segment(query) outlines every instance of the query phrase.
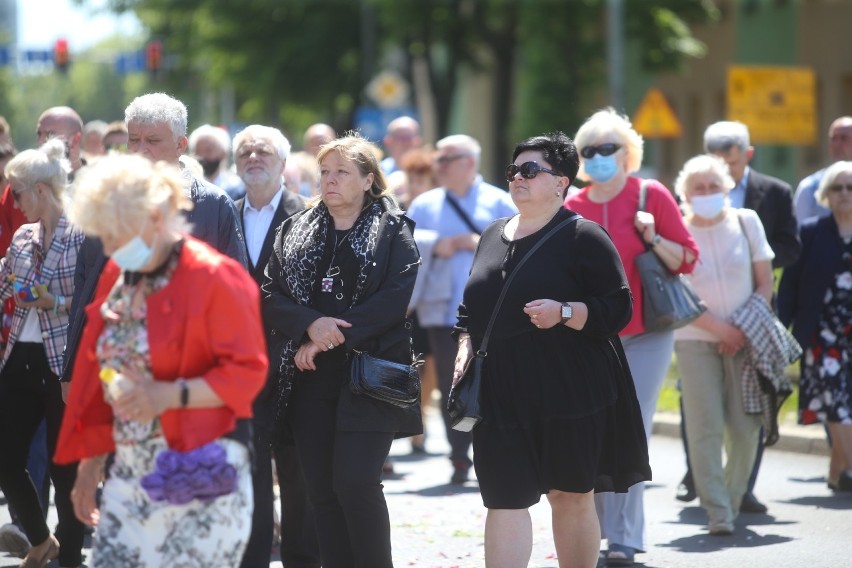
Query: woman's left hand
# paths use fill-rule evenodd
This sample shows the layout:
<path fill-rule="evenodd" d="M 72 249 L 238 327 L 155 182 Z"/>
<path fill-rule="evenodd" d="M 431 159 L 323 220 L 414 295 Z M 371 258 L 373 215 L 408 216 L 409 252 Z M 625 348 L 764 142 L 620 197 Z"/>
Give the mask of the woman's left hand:
<path fill-rule="evenodd" d="M 531 323 L 537 327 L 543 329 L 548 329 L 561 323 L 562 319 L 561 314 L 561 303 L 554 300 L 546 299 L 538 299 L 525 304 L 524 311 L 530 318 Z"/>
<path fill-rule="evenodd" d="M 312 341 L 308 341 L 300 346 L 294 357 L 294 361 L 297 368 L 301 371 L 316 371 L 315 356 L 321 352 L 322 352 L 322 348 Z"/>
<path fill-rule="evenodd" d="M 20 299 L 17 294 L 13 294 L 17 305 L 23 308 L 38 308 L 46 310 L 52 310 L 56 301 L 56 297 L 48 291 L 46 285 L 39 285 L 38 287 L 39 297 L 31 301 L 25 301 Z"/>
<path fill-rule="evenodd" d="M 142 423 L 149 422 L 173 406 L 177 401 L 175 395 L 175 385 L 170 382 L 144 380 L 140 374 L 132 369 L 122 368 L 120 373 L 133 382 L 133 387 L 118 395 L 113 404 L 114 410 L 124 418 Z"/>
<path fill-rule="evenodd" d="M 645 243 L 650 243 L 656 233 L 655 226 L 655 220 L 654 215 L 646 211 L 637 211 L 635 217 L 634 226 L 635 224 L 636 229 L 642 236 Z"/>

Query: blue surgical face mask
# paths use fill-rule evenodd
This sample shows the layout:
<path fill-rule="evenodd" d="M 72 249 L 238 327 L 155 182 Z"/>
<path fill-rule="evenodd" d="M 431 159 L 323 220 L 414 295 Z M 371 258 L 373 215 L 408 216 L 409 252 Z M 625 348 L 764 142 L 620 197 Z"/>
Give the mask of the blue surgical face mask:
<path fill-rule="evenodd" d="M 689 205 L 694 214 L 705 219 L 715 219 L 722 211 L 726 204 L 726 195 L 722 192 L 705 195 L 699 195 L 691 197 Z"/>
<path fill-rule="evenodd" d="M 593 158 L 585 160 L 583 167 L 585 171 L 594 182 L 603 183 L 610 181 L 615 176 L 618 171 L 618 165 L 615 154 L 604 156 L 597 154 Z"/>
<path fill-rule="evenodd" d="M 153 249 L 147 245 L 140 235 L 137 235 L 127 243 L 116 250 L 111 256 L 112 260 L 123 270 L 130 271 L 137 271 L 144 267 L 150 260 L 153 253 Z"/>

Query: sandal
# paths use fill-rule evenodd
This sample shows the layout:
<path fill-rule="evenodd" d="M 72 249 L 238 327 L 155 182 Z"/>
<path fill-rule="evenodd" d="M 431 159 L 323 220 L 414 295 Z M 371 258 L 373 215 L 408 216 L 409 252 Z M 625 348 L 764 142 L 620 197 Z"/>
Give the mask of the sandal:
<path fill-rule="evenodd" d="M 616 567 L 633 566 L 636 549 L 628 546 L 617 544 L 610 544 L 606 557 L 606 565 L 609 567 Z"/>

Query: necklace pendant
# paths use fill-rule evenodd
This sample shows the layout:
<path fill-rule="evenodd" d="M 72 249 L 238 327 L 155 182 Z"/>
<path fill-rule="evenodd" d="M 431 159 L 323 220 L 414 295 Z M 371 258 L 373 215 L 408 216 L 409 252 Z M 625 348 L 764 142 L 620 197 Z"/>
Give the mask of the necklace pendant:
<path fill-rule="evenodd" d="M 322 278 L 321 283 L 321 292 L 326 293 L 331 293 L 332 291 L 334 278 L 332 277 L 325 276 L 327 277 Z"/>

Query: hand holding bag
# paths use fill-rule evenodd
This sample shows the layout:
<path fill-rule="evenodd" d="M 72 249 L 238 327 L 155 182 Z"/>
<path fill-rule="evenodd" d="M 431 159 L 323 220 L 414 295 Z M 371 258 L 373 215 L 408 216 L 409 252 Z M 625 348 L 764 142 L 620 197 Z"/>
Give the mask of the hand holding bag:
<path fill-rule="evenodd" d="M 421 362 L 417 361 L 409 365 L 386 360 L 374 357 L 365 352 L 353 350 L 351 354 L 351 374 L 350 389 L 353 393 L 366 395 L 397 407 L 406 408 L 414 405 L 420 398 L 421 385 L 418 368 Z"/>
<path fill-rule="evenodd" d="M 468 362 L 462 376 L 456 384 L 452 387 L 448 397 L 448 409 L 451 419 L 451 425 L 454 430 L 466 432 L 471 432 L 482 419 L 479 397 L 482 379 L 482 370 L 487 352 L 488 341 L 494 324 L 509 286 L 515 276 L 528 258 L 553 235 L 566 226 L 582 218 L 579 214 L 575 214 L 554 227 L 531 248 L 518 263 L 514 270 L 508 275 L 494 308 L 482 339 L 479 349 Z"/>
<path fill-rule="evenodd" d="M 646 331 L 664 331 L 673 330 L 686 325 L 696 319 L 707 309 L 686 278 L 679 274 L 672 274 L 646 242 L 642 238 L 646 251 L 636 257 L 635 262 L 640 275 L 642 285 L 644 324 Z M 639 211 L 645 210 L 648 180 L 643 180 L 640 188 Z"/>

